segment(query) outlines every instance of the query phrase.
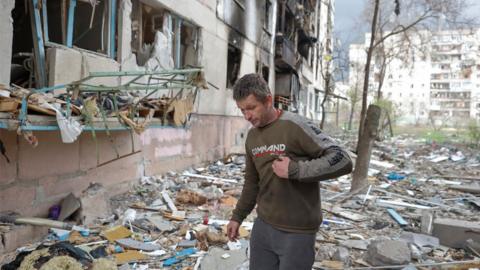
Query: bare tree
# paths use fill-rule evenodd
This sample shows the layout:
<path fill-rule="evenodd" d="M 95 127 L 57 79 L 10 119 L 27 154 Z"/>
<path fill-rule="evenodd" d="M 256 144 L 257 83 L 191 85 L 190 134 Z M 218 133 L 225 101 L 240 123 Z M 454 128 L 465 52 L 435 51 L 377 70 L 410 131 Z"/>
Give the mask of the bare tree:
<path fill-rule="evenodd" d="M 364 72 L 362 99 L 357 147 L 357 151 L 363 149 L 362 145 L 371 147 L 373 137 L 363 133 L 366 127 L 365 123 L 379 122 L 375 120 L 366 121 L 367 113 L 367 101 L 368 95 L 371 63 L 376 49 L 381 46 L 385 46 L 385 41 L 399 35 L 403 35 L 406 37 L 425 29 L 431 29 L 434 25 L 443 24 L 453 24 L 458 25 L 471 23 L 471 20 L 458 21 L 467 5 L 466 0 L 381 0 L 370 0 L 369 10 L 374 10 L 370 13 L 372 16 L 370 38 Z M 367 185 L 366 169 L 369 166 L 370 156 L 359 155 L 357 159 L 352 185 L 351 192 L 360 190 Z M 368 150 L 361 151 L 368 154 L 372 152 Z"/>

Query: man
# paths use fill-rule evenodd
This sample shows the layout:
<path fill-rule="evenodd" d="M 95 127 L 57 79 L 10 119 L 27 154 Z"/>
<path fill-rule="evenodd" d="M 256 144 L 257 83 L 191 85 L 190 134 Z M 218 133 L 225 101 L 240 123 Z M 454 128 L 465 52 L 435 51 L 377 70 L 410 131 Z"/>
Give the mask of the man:
<path fill-rule="evenodd" d="M 273 99 L 266 82 L 257 74 L 247 74 L 238 80 L 233 87 L 233 97 L 244 116 L 253 126 L 246 139 L 246 158 L 245 183 L 240 197 L 227 228 L 228 237 L 232 240 L 238 238 L 238 230 L 241 223 L 257 204 L 258 217 L 255 221 L 250 240 L 250 270 L 311 270 L 315 255 L 314 245 L 317 231 L 322 221 L 319 188 L 319 181 L 338 177 L 352 172 L 352 161 L 346 152 L 311 122 L 296 114 L 275 109 L 273 105 Z"/>

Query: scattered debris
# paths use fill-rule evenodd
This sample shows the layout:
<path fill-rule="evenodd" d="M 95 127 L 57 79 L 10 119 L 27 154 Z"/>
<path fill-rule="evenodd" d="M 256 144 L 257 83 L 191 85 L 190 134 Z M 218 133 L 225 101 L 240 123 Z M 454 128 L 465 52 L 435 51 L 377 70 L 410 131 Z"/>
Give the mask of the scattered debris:
<path fill-rule="evenodd" d="M 408 138 L 398 138 L 387 142 L 378 142 L 373 154 L 375 173 L 369 174 L 369 188 L 362 194 L 348 195 L 351 180 L 349 175 L 323 182 L 321 189 L 323 213 L 323 222 L 316 238 L 316 255 L 314 269 L 365 269 L 376 267 L 402 269 L 432 269 L 436 267 L 469 266 L 478 266 L 480 257 L 480 230 L 479 199 L 471 190 L 480 177 L 476 152 L 464 148 L 433 145 Z M 110 202 L 104 202 L 103 187 L 94 184 L 77 199 L 71 194 L 62 201 L 59 219 L 66 222 L 47 220 L 50 227 L 54 227 L 44 241 L 29 250 L 27 254 L 20 252 L 14 256 L 17 266 L 41 259 L 43 263 L 54 257 L 69 256 L 84 267 L 92 267 L 101 260 L 106 264 L 93 269 L 115 269 L 112 262 L 121 269 L 198 269 L 248 269 L 248 241 L 256 214 L 255 209 L 239 229 L 240 241 L 230 243 L 226 235 L 226 226 L 241 192 L 245 159 L 234 155 L 203 167 L 192 168 L 184 172 L 170 172 L 161 176 L 142 177 L 139 183 L 130 192 L 113 197 Z M 41 244 L 62 241 L 87 253 L 88 259 L 63 253 L 52 253 Z M 86 212 L 84 208 L 93 206 L 97 201 L 103 210 Z M 73 230 L 73 222 L 80 222 L 88 231 Z M 76 219 L 77 213 L 89 213 L 87 218 Z M 16 218 L 3 218 L 3 222 L 14 222 Z"/>

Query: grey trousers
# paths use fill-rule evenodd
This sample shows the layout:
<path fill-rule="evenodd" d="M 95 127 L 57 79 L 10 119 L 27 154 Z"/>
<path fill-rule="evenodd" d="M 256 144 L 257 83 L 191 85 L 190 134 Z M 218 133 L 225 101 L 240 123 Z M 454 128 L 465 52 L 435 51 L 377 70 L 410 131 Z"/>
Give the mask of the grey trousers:
<path fill-rule="evenodd" d="M 308 234 L 292 233 L 279 230 L 266 223 L 259 218 L 257 218 L 254 223 L 251 235 L 250 244 L 250 270 L 311 270 L 314 262 L 315 252 L 314 246 L 316 237 L 316 234 Z"/>

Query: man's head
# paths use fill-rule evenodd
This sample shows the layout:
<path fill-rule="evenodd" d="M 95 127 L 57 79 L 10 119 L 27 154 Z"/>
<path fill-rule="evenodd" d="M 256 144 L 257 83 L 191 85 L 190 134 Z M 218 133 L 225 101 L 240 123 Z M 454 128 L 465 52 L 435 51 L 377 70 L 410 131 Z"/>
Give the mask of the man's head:
<path fill-rule="evenodd" d="M 276 117 L 275 111 L 273 107 L 273 100 L 266 81 L 258 74 L 253 73 L 245 75 L 237 81 L 233 87 L 233 97 L 246 120 L 250 122 L 255 127 L 261 127 L 273 121 Z"/>
<path fill-rule="evenodd" d="M 255 96 L 257 100 L 261 102 L 265 102 L 267 96 L 271 95 L 267 82 L 258 74 L 254 73 L 250 73 L 252 74 L 247 74 L 242 77 L 234 84 L 233 89 L 233 97 L 235 101 L 238 101 L 247 98 L 251 93 Z"/>

